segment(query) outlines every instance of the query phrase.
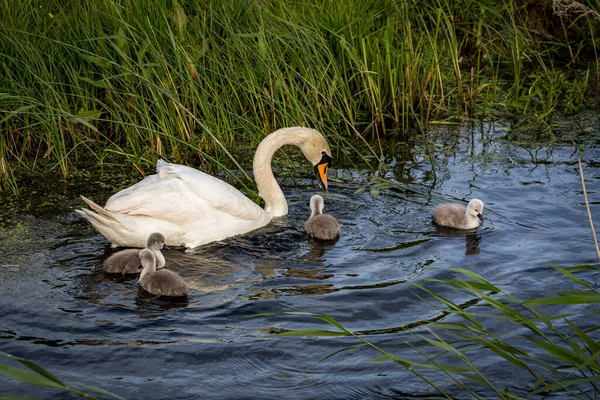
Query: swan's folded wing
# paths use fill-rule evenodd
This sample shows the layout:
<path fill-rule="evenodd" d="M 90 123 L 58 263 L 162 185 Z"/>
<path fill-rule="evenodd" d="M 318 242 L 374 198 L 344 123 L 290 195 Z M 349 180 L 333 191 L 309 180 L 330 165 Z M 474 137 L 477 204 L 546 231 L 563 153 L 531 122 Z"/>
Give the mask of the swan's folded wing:
<path fill-rule="evenodd" d="M 245 220 L 256 220 L 260 218 L 264 211 L 235 188 L 225 182 L 192 168 L 175 164 L 170 164 L 160 160 L 157 164 L 157 170 L 158 174 L 149 176 L 136 184 L 117 193 L 110 198 L 105 205 L 105 209 L 112 212 L 133 215 L 144 215 L 182 225 L 193 220 L 208 218 L 215 213 L 223 213 L 232 217 Z"/>

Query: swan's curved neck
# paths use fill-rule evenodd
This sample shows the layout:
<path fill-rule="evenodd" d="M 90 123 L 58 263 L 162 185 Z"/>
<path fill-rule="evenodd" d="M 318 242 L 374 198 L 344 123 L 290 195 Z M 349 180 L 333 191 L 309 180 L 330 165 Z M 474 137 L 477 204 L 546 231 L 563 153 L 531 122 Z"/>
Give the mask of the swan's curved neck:
<path fill-rule="evenodd" d="M 274 153 L 283 146 L 289 144 L 301 147 L 302 140 L 296 133 L 304 128 L 283 128 L 274 132 L 261 141 L 256 151 L 253 162 L 253 171 L 259 194 L 265 203 L 265 211 L 273 217 L 287 215 L 288 211 L 288 207 L 287 202 L 283 193 L 273 174 L 271 164 Z"/>

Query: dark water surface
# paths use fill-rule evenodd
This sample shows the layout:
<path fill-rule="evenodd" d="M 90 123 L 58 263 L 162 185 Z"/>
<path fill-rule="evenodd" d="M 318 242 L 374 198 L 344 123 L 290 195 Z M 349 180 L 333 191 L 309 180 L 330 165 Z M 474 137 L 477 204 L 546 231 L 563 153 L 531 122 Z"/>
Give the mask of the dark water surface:
<path fill-rule="evenodd" d="M 94 385 L 131 399 L 345 398 L 429 398 L 439 394 L 405 368 L 391 362 L 368 362 L 380 354 L 369 348 L 352 349 L 319 361 L 337 351 L 360 343 L 353 337 L 275 337 L 268 334 L 285 329 L 336 329 L 315 318 L 290 315 L 252 316 L 258 313 L 298 309 L 328 315 L 394 355 L 410 358 L 416 354 L 412 346 L 424 345 L 425 326 L 401 333 L 402 327 L 442 317 L 438 309 L 418 298 L 425 295 L 414 286 L 425 278 L 457 278 L 448 268 L 459 267 L 474 271 L 512 294 L 548 292 L 569 287 L 569 282 L 548 263 L 566 266 L 597 262 L 580 182 L 577 161 L 568 145 L 519 145 L 504 139 L 509 127 L 504 124 L 487 124 L 469 129 L 443 128 L 432 134 L 436 175 L 435 179 L 422 143 L 386 142 L 386 170 L 378 173 L 342 168 L 330 169 L 331 187 L 326 196 L 326 211 L 337 217 L 343 227 L 340 240 L 330 245 L 307 241 L 302 231 L 310 197 L 316 192 L 313 181 L 304 178 L 282 182 L 290 207 L 289 215 L 254 233 L 205 246 L 192 253 L 175 250 L 164 251 L 168 267 L 182 275 L 193 286 L 186 301 L 151 300 L 139 292 L 135 279 L 107 277 L 98 268 L 111 250 L 107 241 L 71 210 L 82 203 L 74 192 L 61 199 L 64 211 L 42 214 L 43 204 L 20 208 L 11 202 L 13 214 L 0 220 L 0 350 L 38 363 L 62 379 Z M 484 200 L 486 223 L 475 233 L 441 231 L 431 224 L 430 215 L 436 203 L 476 197 Z M 484 352 L 470 357 L 499 388 L 507 387 L 516 395 L 525 396 L 535 382 L 523 371 Z M 599 203 L 600 150 L 595 141 L 586 144 L 583 162 L 593 217 L 600 223 Z M 0 376 L 0 396 L 33 396 L 65 399 L 65 393 L 24 385 Z M 457 398 L 472 398 L 444 376 L 433 374 L 432 381 Z M 474 300 L 443 285 L 426 284 L 461 305 Z M 80 191 L 102 204 L 109 196 L 92 183 Z M 505 326 L 490 325 L 499 335 L 525 332 L 505 332 Z M 590 273 L 579 277 L 598 283 L 598 274 Z M 476 392 L 483 397 L 496 397 L 483 387 Z"/>

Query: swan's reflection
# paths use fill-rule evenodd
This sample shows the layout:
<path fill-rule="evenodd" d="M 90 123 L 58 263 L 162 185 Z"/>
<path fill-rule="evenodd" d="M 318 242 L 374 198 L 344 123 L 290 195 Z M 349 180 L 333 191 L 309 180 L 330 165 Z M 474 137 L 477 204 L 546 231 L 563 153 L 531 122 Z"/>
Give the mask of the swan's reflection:
<path fill-rule="evenodd" d="M 478 229 L 464 230 L 459 230 L 452 228 L 440 226 L 436 226 L 434 233 L 441 236 L 465 236 L 465 255 L 476 255 L 480 253 L 479 245 L 482 239 L 482 235 L 478 233 Z"/>
<path fill-rule="evenodd" d="M 482 238 L 482 235 L 479 235 L 475 233 L 471 233 L 466 235 L 466 250 L 465 255 L 475 255 L 480 253 L 480 251 L 479 244 Z"/>
<path fill-rule="evenodd" d="M 318 283 L 314 281 L 325 281 L 334 275 L 325 273 L 329 265 L 323 265 L 325 252 L 334 245 L 335 241 L 319 241 L 309 240 L 306 235 L 297 245 L 303 250 L 292 260 L 279 257 L 270 259 L 262 258 L 255 260 L 255 269 L 262 277 L 265 283 L 248 288 L 253 293 L 249 298 L 253 300 L 278 298 L 282 296 L 298 296 L 326 294 L 335 291 L 332 284 L 322 282 Z M 312 282 L 307 284 L 305 280 L 309 280 Z"/>
<path fill-rule="evenodd" d="M 329 248 L 333 247 L 337 240 L 329 241 L 324 241 L 308 239 L 307 240 L 309 251 L 301 257 L 301 260 L 309 262 L 314 264 L 323 262 L 323 257 Z"/>
<path fill-rule="evenodd" d="M 230 300 L 237 296 L 237 291 L 228 290 L 235 287 L 243 287 L 256 281 L 256 276 L 252 271 L 245 267 L 248 257 L 243 252 L 237 251 L 241 248 L 231 244 L 229 246 L 219 243 L 196 249 L 194 253 L 179 251 L 170 251 L 166 254 L 168 267 L 181 275 L 188 285 L 190 289 L 198 293 L 205 294 L 225 292 L 229 291 L 228 299 Z"/>
<path fill-rule="evenodd" d="M 153 295 L 147 292 L 140 287 L 139 286 L 137 295 L 135 302 L 138 310 L 159 310 L 166 311 L 175 308 L 184 308 L 189 306 L 189 301 L 188 297 L 169 297 Z M 146 316 L 147 318 L 151 316 Z"/>

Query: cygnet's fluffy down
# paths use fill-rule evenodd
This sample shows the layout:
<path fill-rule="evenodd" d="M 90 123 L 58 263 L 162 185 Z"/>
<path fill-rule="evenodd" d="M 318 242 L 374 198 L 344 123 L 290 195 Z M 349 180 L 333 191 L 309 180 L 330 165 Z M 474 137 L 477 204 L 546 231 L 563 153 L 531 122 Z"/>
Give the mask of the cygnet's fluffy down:
<path fill-rule="evenodd" d="M 140 260 L 140 249 L 127 249 L 113 254 L 106 259 L 103 263 L 103 270 L 107 273 L 138 274 L 139 272 Z M 160 233 L 152 233 L 148 238 L 145 247 L 153 252 L 157 261 L 157 268 L 164 268 L 166 261 L 160 250 L 164 248 L 169 249 L 165 244 L 165 237 Z"/>
<path fill-rule="evenodd" d="M 156 295 L 174 297 L 180 297 L 187 296 L 188 287 L 183 278 L 176 273 L 167 269 L 163 269 L 156 271 L 156 258 L 153 252 L 147 249 L 140 250 L 140 262 L 143 269 L 142 270 L 138 283 L 143 289 L 152 294 Z"/>
<path fill-rule="evenodd" d="M 483 220 L 482 211 L 483 213 L 484 205 L 480 199 L 472 199 L 465 208 L 462 204 L 439 204 L 434 210 L 432 216 L 433 222 L 439 225 L 459 229 L 473 229 L 478 227 Z"/>
<path fill-rule="evenodd" d="M 310 201 L 311 215 L 304 225 L 304 229 L 311 238 L 323 240 L 334 240 L 340 236 L 340 223 L 332 216 L 327 214 L 323 214 L 324 200 L 320 195 L 313 195 Z"/>

